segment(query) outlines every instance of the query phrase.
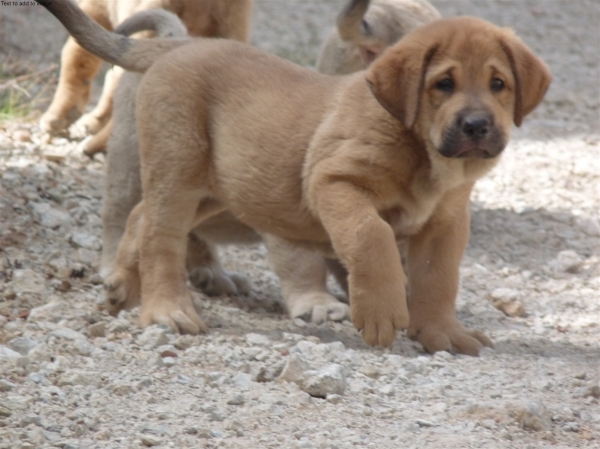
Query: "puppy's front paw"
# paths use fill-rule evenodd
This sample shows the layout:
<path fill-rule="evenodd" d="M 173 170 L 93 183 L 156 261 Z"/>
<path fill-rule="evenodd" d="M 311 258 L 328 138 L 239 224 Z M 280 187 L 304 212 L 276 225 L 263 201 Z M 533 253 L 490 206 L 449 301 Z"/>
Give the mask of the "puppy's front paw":
<path fill-rule="evenodd" d="M 408 330 L 408 334 L 409 338 L 420 342 L 428 353 L 434 353 L 438 351 L 447 351 L 451 353 L 459 353 L 473 356 L 477 356 L 483 347 L 493 347 L 492 341 L 483 333 L 479 331 L 469 331 L 453 316 L 441 318 L 427 322 L 421 323 L 411 321 Z"/>
<path fill-rule="evenodd" d="M 286 299 L 286 304 L 291 318 L 300 318 L 307 322 L 311 322 L 315 324 L 320 324 L 327 321 L 341 321 L 350 317 L 350 309 L 348 305 L 341 302 L 333 296 L 324 292 L 308 292 L 310 293 L 292 295 Z"/>
<path fill-rule="evenodd" d="M 106 278 L 104 284 L 106 296 L 105 303 L 105 307 L 109 314 L 116 316 L 122 310 L 129 310 L 140 304 L 140 281 L 139 277 L 135 272 L 127 270 L 117 270 Z"/>
<path fill-rule="evenodd" d="M 409 317 L 405 297 L 404 295 L 399 295 L 392 299 L 387 299 L 373 295 L 372 298 L 362 298 L 351 295 L 351 316 L 353 324 L 357 329 L 362 330 L 362 335 L 365 342 L 371 346 L 390 347 L 393 343 L 397 330 L 405 329 L 409 323 Z"/>
<path fill-rule="evenodd" d="M 140 315 L 140 326 L 146 327 L 152 324 L 160 324 L 169 326 L 175 332 L 194 334 L 202 333 L 207 331 L 207 326 L 194 309 L 191 293 L 190 294 L 169 298 L 149 298 L 143 302 Z"/>
<path fill-rule="evenodd" d="M 230 295 L 238 295 L 236 294 L 246 295 L 250 293 L 250 284 L 246 277 L 240 274 L 234 272 L 230 272 L 212 267 L 205 266 L 195 268 L 189 275 L 189 279 L 192 285 L 206 294 L 211 296 Z"/>

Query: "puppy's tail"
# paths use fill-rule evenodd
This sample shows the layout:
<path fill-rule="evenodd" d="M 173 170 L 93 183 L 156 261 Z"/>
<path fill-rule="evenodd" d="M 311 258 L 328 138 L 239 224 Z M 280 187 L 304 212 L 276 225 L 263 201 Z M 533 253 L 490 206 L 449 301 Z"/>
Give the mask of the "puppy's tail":
<path fill-rule="evenodd" d="M 137 32 L 148 30 L 153 31 L 157 37 L 166 38 L 183 38 L 187 36 L 187 29 L 178 16 L 168 11 L 161 9 L 152 9 L 139 12 L 131 16 L 121 23 L 113 32 L 126 36 L 129 36 Z"/>
<path fill-rule="evenodd" d="M 337 30 L 342 40 L 349 42 L 369 36 L 371 32 L 363 18 L 368 9 L 370 4 L 370 0 L 350 0 L 346 7 L 341 11 L 337 19 Z"/>
<path fill-rule="evenodd" d="M 92 19 L 71 0 L 56 0 L 46 1 L 36 0 L 53 14 L 65 27 L 73 38 L 86 50 L 112 64 L 120 66 L 129 71 L 145 72 L 159 56 L 190 41 L 186 39 L 132 39 L 128 37 L 116 34 L 106 30 Z"/>

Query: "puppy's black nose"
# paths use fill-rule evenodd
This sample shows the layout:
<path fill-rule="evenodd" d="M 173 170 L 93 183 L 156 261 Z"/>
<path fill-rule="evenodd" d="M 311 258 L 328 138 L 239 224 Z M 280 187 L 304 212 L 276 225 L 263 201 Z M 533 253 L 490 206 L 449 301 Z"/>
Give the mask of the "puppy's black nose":
<path fill-rule="evenodd" d="M 462 130 L 463 134 L 470 138 L 479 139 L 485 137 L 489 130 L 491 124 L 489 119 L 485 117 L 477 116 L 472 116 L 464 119 L 462 126 Z"/>

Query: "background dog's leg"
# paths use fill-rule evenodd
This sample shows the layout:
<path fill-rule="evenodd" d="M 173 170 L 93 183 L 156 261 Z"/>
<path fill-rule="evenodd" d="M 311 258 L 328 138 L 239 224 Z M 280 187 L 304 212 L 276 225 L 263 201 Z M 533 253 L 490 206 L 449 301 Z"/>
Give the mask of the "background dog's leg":
<path fill-rule="evenodd" d="M 339 285 L 348 297 L 349 294 L 348 277 L 348 272 L 338 259 L 325 258 L 325 260 L 329 271 L 333 276 Z M 348 299 L 345 300 L 348 301 Z"/>
<path fill-rule="evenodd" d="M 352 184 L 339 182 L 329 184 L 325 182 L 318 185 L 318 181 L 312 187 L 316 193 L 315 203 L 320 217 L 331 239 L 335 251 L 343 264 L 348 270 L 351 315 L 352 321 L 357 328 L 363 330 L 363 338 L 368 344 L 389 347 L 393 343 L 396 331 L 408 326 L 408 314 L 402 266 L 394 234 L 390 226 L 380 217 L 367 194 Z"/>
<path fill-rule="evenodd" d="M 213 36 L 217 37 L 228 38 L 248 43 L 250 34 L 250 19 L 252 12 L 253 0 L 238 0 L 226 2 L 224 1 L 218 2 L 214 2 L 213 6 L 216 10 L 215 14 L 214 12 L 217 29 Z"/>
<path fill-rule="evenodd" d="M 317 252 L 305 249 L 287 240 L 267 234 L 262 237 L 268 249 L 269 257 L 274 270 L 280 280 L 283 297 L 291 318 L 299 318 L 318 324 L 328 320 L 340 321 L 349 317 L 349 307 L 330 294 L 326 287 L 327 269 L 324 257 Z"/>
<path fill-rule="evenodd" d="M 192 231 L 188 236 L 188 247 L 186 264 L 189 275 L 189 279 L 192 285 L 208 295 L 217 295 L 248 294 L 250 291 L 250 285 L 247 279 L 240 274 L 227 272 L 220 263 L 216 246 L 198 236 Z"/>
<path fill-rule="evenodd" d="M 105 279 L 106 298 L 105 307 L 110 314 L 116 316 L 120 310 L 128 310 L 138 305 L 140 301 L 140 280 L 138 263 L 139 259 L 139 234 L 142 217 L 143 203 L 139 203 L 131 212 L 127 221 L 127 226 L 124 234 L 118 245 L 118 249 L 115 257 L 114 268 L 111 272 Z"/>
<path fill-rule="evenodd" d="M 58 86 L 50 106 L 40 119 L 40 126 L 43 132 L 55 132 L 65 129 L 83 113 L 89 101 L 92 82 L 100 68 L 102 61 L 78 45 L 73 38 L 69 37 L 61 53 L 61 66 Z M 99 6 L 99 2 L 91 0 L 83 0 L 78 5 L 97 22 L 107 29 L 111 29 L 108 13 L 104 7 Z"/>
<path fill-rule="evenodd" d="M 469 218 L 468 203 L 472 185 L 460 187 L 460 193 L 452 192 L 440 201 L 440 207 L 423 230 L 417 235 L 409 239 L 408 245 L 407 264 L 410 294 L 409 299 L 410 322 L 408 332 L 409 337 L 419 341 L 429 353 L 443 350 L 471 355 L 477 355 L 483 346 L 492 346 L 492 342 L 482 333 L 465 329 L 455 316 L 455 301 L 458 290 L 460 264 L 469 236 Z"/>
<path fill-rule="evenodd" d="M 119 98 L 123 100 L 115 104 L 115 115 L 118 119 L 114 124 L 108 144 L 108 150 L 106 165 L 106 176 L 104 188 L 102 213 L 103 229 L 103 245 L 100 268 L 100 275 L 105 279 L 113 270 L 117 247 L 124 231 L 129 213 L 140 200 L 142 196 L 140 166 L 136 128 L 135 109 L 135 95 L 141 74 L 125 73 L 118 88 Z"/>
<path fill-rule="evenodd" d="M 106 151 L 110 137 L 113 125 L 113 121 L 111 117 L 108 121 L 98 133 L 90 137 L 82 142 L 82 150 L 85 154 L 91 158 L 97 153 Z"/>
<path fill-rule="evenodd" d="M 113 66 L 106 74 L 102 94 L 97 104 L 93 110 L 80 117 L 69 129 L 70 135 L 75 138 L 82 138 L 88 135 L 97 133 L 102 130 L 109 120 L 112 114 L 113 102 L 113 98 L 119 82 L 124 71 L 121 67 Z M 84 153 L 87 148 L 84 143 Z"/>

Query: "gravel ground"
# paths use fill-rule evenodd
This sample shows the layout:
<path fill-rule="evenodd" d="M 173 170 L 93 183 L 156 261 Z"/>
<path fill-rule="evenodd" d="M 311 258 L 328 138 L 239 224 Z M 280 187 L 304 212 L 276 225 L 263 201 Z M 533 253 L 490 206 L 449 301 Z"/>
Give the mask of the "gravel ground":
<path fill-rule="evenodd" d="M 88 160 L 77 152 L 77 143 L 62 139 L 44 140 L 33 122 L 0 122 L 0 448 L 123 448 L 127 447 L 316 448 L 424 448 L 600 448 L 599 324 L 600 312 L 600 164 L 599 3 L 594 0 L 529 0 L 432 1 L 444 15 L 471 14 L 514 28 L 551 67 L 555 80 L 544 102 L 516 133 L 500 165 L 477 185 L 472 204 L 472 236 L 463 264 L 457 314 L 467 325 L 487 331 L 496 343 L 495 351 L 486 349 L 479 358 L 423 353 L 421 347 L 400 335 L 390 352 L 367 348 L 349 322 L 314 325 L 285 318 L 276 278 L 269 269 L 263 247 L 223 249 L 226 268 L 247 274 L 254 290 L 249 297 L 196 298 L 211 329 L 206 336 L 179 336 L 155 325 L 143 331 L 136 326 L 136 311 L 111 318 L 97 308 L 104 298 L 97 268 L 101 239 L 100 209 L 104 159 Z M 343 1 L 256 0 L 253 41 L 257 46 L 310 66 Z M 0 55 L 8 52 L 40 68 L 56 62 L 65 33 L 40 7 L 0 7 Z"/>

